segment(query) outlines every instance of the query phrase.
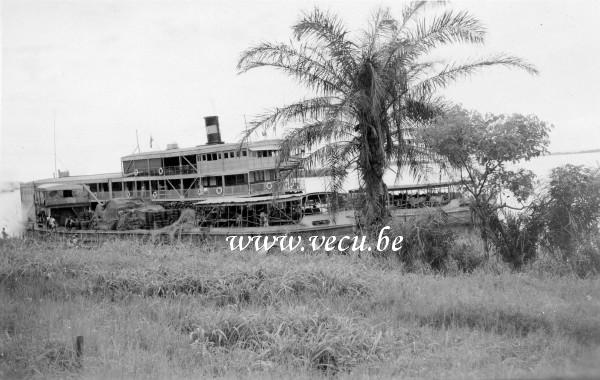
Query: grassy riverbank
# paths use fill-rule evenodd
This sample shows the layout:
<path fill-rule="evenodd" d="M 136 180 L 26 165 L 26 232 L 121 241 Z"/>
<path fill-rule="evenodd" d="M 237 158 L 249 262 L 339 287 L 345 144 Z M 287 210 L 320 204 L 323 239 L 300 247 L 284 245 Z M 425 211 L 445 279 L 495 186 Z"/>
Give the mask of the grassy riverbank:
<path fill-rule="evenodd" d="M 600 374 L 600 280 L 569 277 L 543 277 L 529 273 L 482 270 L 469 275 L 449 276 L 404 273 L 396 261 L 333 255 L 260 256 L 253 252 L 231 253 L 220 247 L 156 246 L 125 242 L 106 243 L 97 249 L 70 248 L 59 243 L 45 244 L 15 242 L 0 247 L 0 377 L 171 378 L 214 376 L 229 378 L 311 378 L 335 373 L 342 378 L 435 378 L 532 377 Z M 72 349 L 74 336 L 84 335 L 84 356 L 80 367 Z"/>

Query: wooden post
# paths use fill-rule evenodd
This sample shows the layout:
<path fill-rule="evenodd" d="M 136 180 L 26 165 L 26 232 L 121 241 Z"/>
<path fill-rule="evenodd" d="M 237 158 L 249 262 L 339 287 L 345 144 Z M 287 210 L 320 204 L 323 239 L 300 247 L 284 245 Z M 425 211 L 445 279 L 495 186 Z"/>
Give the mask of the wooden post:
<path fill-rule="evenodd" d="M 81 366 L 83 357 L 84 341 L 84 340 L 83 336 L 77 336 L 75 342 L 75 351 L 77 363 L 80 367 Z"/>

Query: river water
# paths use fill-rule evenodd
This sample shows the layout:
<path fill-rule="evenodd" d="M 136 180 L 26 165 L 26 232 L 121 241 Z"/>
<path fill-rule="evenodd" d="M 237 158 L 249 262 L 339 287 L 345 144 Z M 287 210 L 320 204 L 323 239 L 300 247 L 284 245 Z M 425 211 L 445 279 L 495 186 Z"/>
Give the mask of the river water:
<path fill-rule="evenodd" d="M 516 166 L 531 170 L 540 178 L 545 179 L 553 168 L 567 164 L 595 166 L 600 166 L 600 152 L 595 153 L 589 153 L 562 155 L 553 155 L 536 158 L 528 162 L 520 163 Z M 10 190 L 5 187 L 0 189 L 0 228 L 4 227 L 9 234 L 13 236 L 18 235 L 22 229 L 20 203 L 20 192 L 18 190 Z M 311 177 L 305 179 L 305 184 L 307 192 L 320 191 L 324 191 L 327 187 L 327 177 Z M 387 171 L 384 177 L 387 184 L 390 185 L 394 184 L 399 185 L 411 184 L 417 182 L 406 173 L 402 173 L 400 179 L 396 181 L 396 174 L 392 171 Z M 358 179 L 356 173 L 351 173 L 347 178 L 344 184 L 344 189 L 349 190 L 358 188 Z M 447 179 L 435 172 L 431 172 L 427 178 L 422 179 L 419 183 L 433 183 Z"/>
<path fill-rule="evenodd" d="M 552 155 L 535 158 L 527 162 L 521 162 L 515 165 L 514 168 L 523 168 L 533 171 L 539 179 L 543 179 L 547 178 L 553 168 L 568 164 L 594 166 L 600 166 L 600 152 L 588 153 L 561 155 Z M 395 172 L 388 170 L 383 177 L 387 185 L 404 185 L 418 183 L 434 183 L 449 180 L 446 176 L 440 175 L 439 171 L 433 170 L 424 178 L 420 180 L 416 180 L 407 172 L 402 172 L 398 180 Z M 306 188 L 308 192 L 315 191 L 323 191 L 326 189 L 327 177 L 313 177 L 305 179 Z M 358 188 L 358 178 L 356 173 L 351 173 L 346 179 L 344 186 L 345 191 Z"/>

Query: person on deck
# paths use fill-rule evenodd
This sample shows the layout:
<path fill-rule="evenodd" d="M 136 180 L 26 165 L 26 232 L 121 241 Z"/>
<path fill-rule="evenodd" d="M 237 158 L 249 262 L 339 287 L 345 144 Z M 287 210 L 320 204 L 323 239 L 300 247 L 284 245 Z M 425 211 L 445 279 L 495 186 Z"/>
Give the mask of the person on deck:
<path fill-rule="evenodd" d="M 268 227 L 269 225 L 268 218 L 267 214 L 263 211 L 264 212 L 261 212 L 259 216 L 260 216 L 260 221 L 262 226 L 264 227 Z"/>
<path fill-rule="evenodd" d="M 48 229 L 53 230 L 57 229 L 56 228 L 56 219 L 54 217 L 50 216 L 47 219 L 47 225 Z"/>

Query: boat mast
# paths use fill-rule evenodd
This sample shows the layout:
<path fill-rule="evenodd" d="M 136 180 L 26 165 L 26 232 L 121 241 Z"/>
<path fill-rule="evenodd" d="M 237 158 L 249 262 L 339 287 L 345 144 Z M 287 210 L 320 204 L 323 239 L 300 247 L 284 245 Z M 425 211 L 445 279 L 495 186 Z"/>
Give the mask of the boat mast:
<path fill-rule="evenodd" d="M 54 110 L 53 123 L 53 138 L 54 158 L 54 165 L 53 178 L 57 178 L 57 164 L 56 145 L 56 110 Z"/>

